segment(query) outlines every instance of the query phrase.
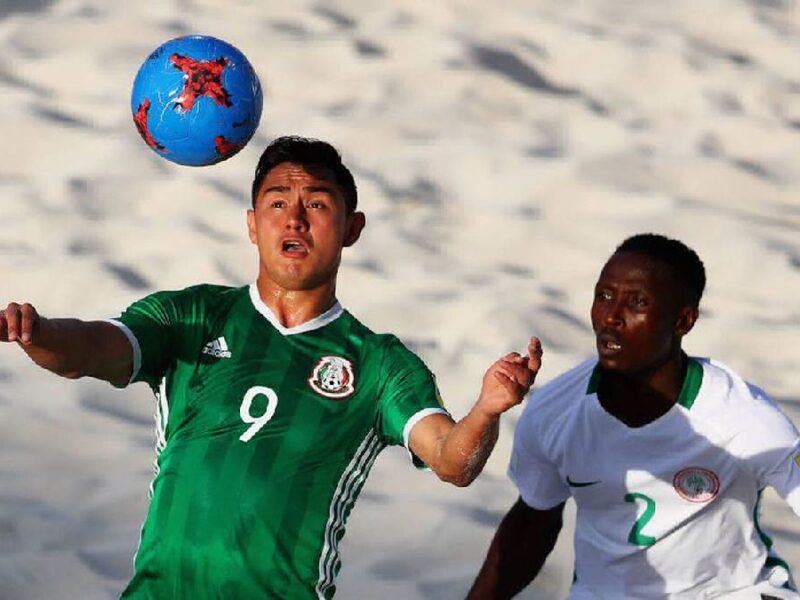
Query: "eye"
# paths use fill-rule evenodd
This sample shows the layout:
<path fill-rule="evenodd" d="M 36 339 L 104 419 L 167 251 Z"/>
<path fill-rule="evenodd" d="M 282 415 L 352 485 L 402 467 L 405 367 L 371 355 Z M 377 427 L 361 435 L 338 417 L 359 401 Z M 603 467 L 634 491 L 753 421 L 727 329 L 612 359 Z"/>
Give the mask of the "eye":
<path fill-rule="evenodd" d="M 639 308 L 647 306 L 648 302 L 647 303 L 647 298 L 641 295 L 635 295 L 631 297 L 630 302 L 631 306 Z"/>
<path fill-rule="evenodd" d="M 312 209 L 323 209 L 327 207 L 326 201 L 323 199 L 318 198 L 310 200 L 307 204 L 307 208 Z"/>
<path fill-rule="evenodd" d="M 269 202 L 269 207 L 274 208 L 282 208 L 285 206 L 285 202 L 281 199 L 274 199 Z"/>
<path fill-rule="evenodd" d="M 601 301 L 608 301 L 612 299 L 611 293 L 609 291 L 605 290 L 596 290 L 595 293 L 595 299 Z"/>

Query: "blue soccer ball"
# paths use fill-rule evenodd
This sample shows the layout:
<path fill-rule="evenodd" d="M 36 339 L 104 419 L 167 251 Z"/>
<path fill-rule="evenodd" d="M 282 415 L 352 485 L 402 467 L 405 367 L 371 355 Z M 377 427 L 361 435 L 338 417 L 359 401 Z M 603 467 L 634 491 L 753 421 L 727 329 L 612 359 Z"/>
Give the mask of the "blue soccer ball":
<path fill-rule="evenodd" d="M 213 37 L 196 35 L 177 38 L 164 43 L 151 53 L 139 69 L 133 85 L 131 103 L 134 122 L 145 143 L 162 157 L 182 165 L 201 166 L 213 164 L 226 159 L 238 152 L 252 137 L 260 121 L 263 101 L 260 82 L 252 66 L 244 55 L 231 44 Z"/>

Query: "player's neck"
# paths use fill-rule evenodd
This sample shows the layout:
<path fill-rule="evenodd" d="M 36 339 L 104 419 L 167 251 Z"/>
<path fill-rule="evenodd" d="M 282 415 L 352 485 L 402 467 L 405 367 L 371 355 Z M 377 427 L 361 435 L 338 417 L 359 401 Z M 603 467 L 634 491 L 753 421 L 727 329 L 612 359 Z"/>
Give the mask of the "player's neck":
<path fill-rule="evenodd" d="M 668 412 L 677 402 L 684 382 L 688 360 L 682 351 L 652 371 L 631 375 L 626 375 L 609 371 L 603 371 L 598 388 L 598 399 L 605 410 L 630 427 L 640 427 L 653 422 Z"/>
<path fill-rule="evenodd" d="M 336 303 L 335 288 L 335 281 L 331 282 L 310 290 L 287 290 L 278 286 L 267 278 L 259 276 L 256 284 L 260 298 L 284 327 L 289 328 L 301 325 L 319 316 L 329 309 Z"/>

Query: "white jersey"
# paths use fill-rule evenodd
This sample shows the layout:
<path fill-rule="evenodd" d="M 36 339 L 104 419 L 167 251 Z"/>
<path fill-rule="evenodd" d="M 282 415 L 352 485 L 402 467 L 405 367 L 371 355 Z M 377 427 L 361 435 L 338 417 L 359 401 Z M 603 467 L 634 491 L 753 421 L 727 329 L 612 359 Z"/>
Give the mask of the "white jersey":
<path fill-rule="evenodd" d="M 772 543 L 756 522 L 761 489 L 771 485 L 800 516 L 800 441 L 797 430 L 766 394 L 714 360 L 692 358 L 678 402 L 666 414 L 644 426 L 633 429 L 611 415 L 600 405 L 596 391 L 600 371 L 595 360 L 586 361 L 549 383 L 531 397 L 516 428 L 509 474 L 526 505 L 545 510 L 573 497 L 577 506 L 575 541 L 575 578 L 569 599 L 608 598 L 761 598 L 762 593 L 781 598 L 796 598 L 786 565 L 771 549 Z"/>

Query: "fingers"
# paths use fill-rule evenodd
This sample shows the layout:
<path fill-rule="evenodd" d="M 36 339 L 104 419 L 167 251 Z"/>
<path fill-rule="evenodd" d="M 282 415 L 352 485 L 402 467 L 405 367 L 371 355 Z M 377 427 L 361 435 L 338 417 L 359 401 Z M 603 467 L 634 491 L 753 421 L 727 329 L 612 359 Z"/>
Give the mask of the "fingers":
<path fill-rule="evenodd" d="M 32 341 L 34 327 L 38 319 L 38 315 L 34 307 L 27 303 L 22 305 L 21 316 L 22 314 L 21 323 L 21 339 L 22 343 L 27 344 Z"/>
<path fill-rule="evenodd" d="M 480 397 L 476 405 L 480 405 L 481 409 L 488 414 L 497 416 L 523 401 L 534 381 L 541 365 L 542 347 L 538 338 L 532 337 L 529 342 L 526 357 L 514 352 L 509 353 L 497 360 L 485 373 Z"/>
<path fill-rule="evenodd" d="M 535 375 L 528 367 L 526 358 L 517 355 L 514 359 L 508 359 L 505 357 L 499 360 L 490 369 L 496 373 L 500 373 L 513 382 L 525 391 L 529 388 Z"/>
<path fill-rule="evenodd" d="M 521 356 L 519 353 L 513 352 L 507 354 L 498 360 L 492 367 L 492 369 L 501 371 L 508 377 L 527 390 L 532 384 L 541 366 L 541 359 L 543 352 L 540 340 L 536 337 L 532 337 L 529 342 L 527 350 L 528 356 Z"/>
<path fill-rule="evenodd" d="M 17 341 L 20 328 L 21 330 L 20 315 L 20 305 L 16 303 L 10 303 L 5 309 L 4 313 L 6 324 L 6 335 L 5 340 L 9 342 Z"/>
<path fill-rule="evenodd" d="M 16 341 L 19 328 L 18 319 L 19 309 L 19 305 L 15 303 L 10 303 L 3 312 L 3 327 L 5 334 L 0 340 L 11 342 Z"/>
<path fill-rule="evenodd" d="M 504 372 L 499 370 L 491 372 L 493 377 L 510 395 L 519 399 L 514 403 L 519 402 L 528 389 L 520 385 L 515 379 Z"/>
<path fill-rule="evenodd" d="M 541 342 L 537 337 L 531 337 L 528 346 L 528 368 L 536 374 L 539 370 L 541 366 L 541 361 L 543 353 L 543 350 Z"/>
<path fill-rule="evenodd" d="M 516 352 L 511 352 L 497 360 L 499 362 L 504 361 L 506 362 L 520 364 L 524 363 L 526 359 Z"/>
<path fill-rule="evenodd" d="M 34 330 L 38 322 L 39 318 L 38 314 L 33 306 L 27 303 L 21 305 L 17 303 L 11 302 L 4 311 L 0 311 L 0 341 L 17 342 L 28 344 L 32 341 Z"/>
<path fill-rule="evenodd" d="M 527 348 L 527 356 L 523 356 L 516 352 L 509 353 L 498 360 L 518 364 L 523 364 L 527 362 L 530 369 L 537 372 L 541 364 L 541 358 L 543 354 L 543 350 L 541 342 L 536 336 L 530 338 Z"/>

